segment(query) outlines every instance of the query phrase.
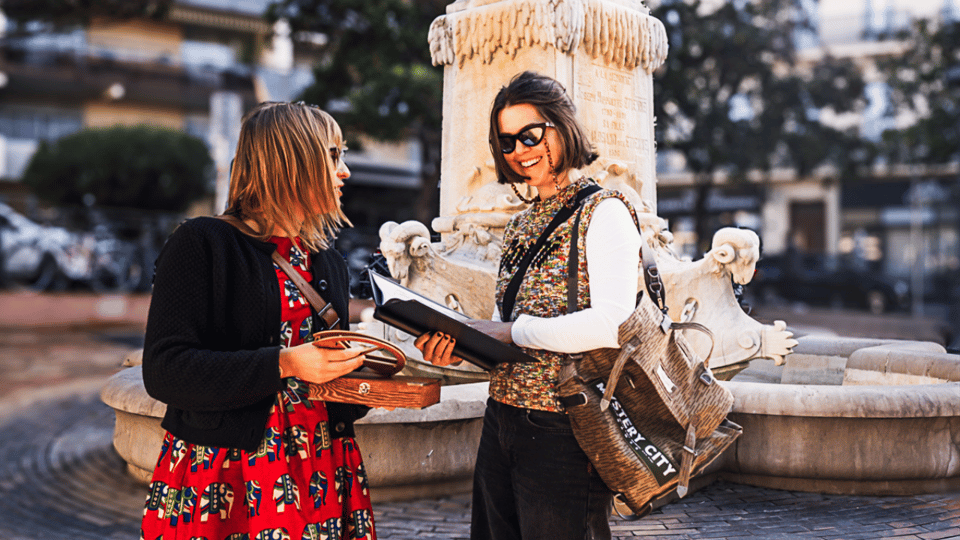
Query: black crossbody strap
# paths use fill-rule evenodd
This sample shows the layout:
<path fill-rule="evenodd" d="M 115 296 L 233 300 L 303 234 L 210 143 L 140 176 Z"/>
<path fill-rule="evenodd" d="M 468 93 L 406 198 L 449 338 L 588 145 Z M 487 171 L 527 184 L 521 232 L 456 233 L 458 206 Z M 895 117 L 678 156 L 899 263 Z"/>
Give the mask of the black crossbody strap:
<path fill-rule="evenodd" d="M 535 256 L 543 247 L 555 229 L 562 223 L 566 222 L 581 205 L 587 197 L 601 190 L 598 185 L 591 185 L 579 190 L 573 205 L 562 207 L 543 231 L 535 244 L 524 256 L 519 263 L 516 271 L 505 291 L 504 296 L 500 303 L 500 313 L 502 321 L 509 322 L 520 286 L 527 269 Z"/>
<path fill-rule="evenodd" d="M 665 297 L 666 293 L 657 267 L 653 250 L 644 239 L 641 244 L 641 255 L 644 279 L 650 298 L 665 315 L 667 311 L 666 301 Z"/>

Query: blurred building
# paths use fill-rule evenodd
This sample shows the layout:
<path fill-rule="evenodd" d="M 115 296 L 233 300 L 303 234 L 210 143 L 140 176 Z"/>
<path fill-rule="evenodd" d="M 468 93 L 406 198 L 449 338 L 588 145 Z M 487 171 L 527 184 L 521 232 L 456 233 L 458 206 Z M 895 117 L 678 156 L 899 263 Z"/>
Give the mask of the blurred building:
<path fill-rule="evenodd" d="M 217 165 L 216 196 L 195 209 L 194 213 L 220 212 L 225 202 L 229 164 L 234 152 L 242 115 L 260 101 L 292 100 L 313 81 L 312 66 L 318 62 L 325 36 L 313 34 L 292 35 L 284 21 L 270 26 L 263 17 L 270 0 L 176 0 L 164 19 L 95 20 L 84 28 L 55 32 L 36 32 L 22 36 L 5 35 L 0 43 L 0 193 L 15 197 L 26 192 L 18 181 L 40 141 L 51 141 L 85 128 L 124 124 L 152 124 L 181 130 L 205 140 Z M 360 151 L 349 154 L 356 194 L 347 190 L 346 198 L 370 201 L 385 187 L 414 198 L 420 185 L 418 151 L 412 144 L 383 144 L 371 141 Z M 359 224 L 397 218 L 384 209 L 396 208 L 396 198 L 372 209 L 356 202 L 359 212 L 350 212 Z M 0 29 L 8 27 L 0 17 Z"/>
<path fill-rule="evenodd" d="M 863 172 L 853 181 L 844 182 L 839 188 L 839 219 L 836 252 L 873 263 L 878 272 L 909 280 L 915 299 L 914 310 L 922 310 L 921 300 L 948 305 L 951 295 L 959 294 L 960 260 L 960 163 L 905 167 L 891 162 Z M 886 129 L 908 126 L 915 121 L 913 117 L 893 116 L 888 112 L 887 83 L 877 71 L 875 61 L 885 58 L 897 58 L 903 54 L 904 44 L 888 37 L 907 29 L 917 18 L 927 18 L 938 24 L 960 20 L 960 8 L 954 0 L 866 0 L 859 11 L 848 3 L 828 2 L 821 6 L 820 31 L 820 47 L 805 52 L 807 61 L 813 62 L 826 51 L 836 57 L 846 57 L 856 61 L 865 78 L 868 106 L 860 117 L 852 120 L 859 123 L 860 132 L 866 139 L 877 140 Z"/>
<path fill-rule="evenodd" d="M 319 60 L 324 35 L 292 34 L 283 22 L 270 26 L 262 16 L 270 0 L 177 0 L 164 20 L 97 20 L 85 28 L 54 34 L 45 33 L 26 37 L 6 36 L 0 43 L 0 193 L 23 193 L 17 181 L 40 141 L 53 140 L 86 127 L 148 123 L 176 128 L 205 139 L 218 166 L 216 196 L 194 213 L 220 212 L 225 199 L 227 174 L 243 112 L 262 100 L 292 100 L 313 81 L 312 68 Z M 712 231 L 724 226 L 748 227 L 760 232 L 765 254 L 777 254 L 792 249 L 818 254 L 855 256 L 896 277 L 909 277 L 916 287 L 936 291 L 936 277 L 959 268 L 960 237 L 957 214 L 960 177 L 957 167 L 876 170 L 843 185 L 827 172 L 801 179 L 790 171 L 775 171 L 747 183 L 713 182 L 698 207 L 698 187 L 679 157 L 663 151 L 658 156 L 658 214 L 668 219 L 679 250 L 698 258 L 694 215 L 705 211 Z M 836 120 L 856 123 L 865 137 L 875 137 L 894 120 L 884 115 L 883 82 L 872 67 L 875 58 L 896 55 L 903 49 L 895 42 L 878 39 L 919 16 L 960 17 L 956 0 L 867 0 L 863 3 L 823 0 L 816 4 L 819 35 L 809 37 L 802 56 L 812 64 L 823 53 L 857 59 L 868 81 L 869 109 L 857 117 Z M 418 143 L 385 144 L 363 139 L 362 151 L 355 149 L 347 155 L 353 175 L 344 194 L 345 210 L 357 227 L 346 234 L 353 243 L 375 245 L 377 228 L 385 221 L 412 219 L 421 183 Z"/>
<path fill-rule="evenodd" d="M 764 253 L 772 256 L 790 250 L 830 256 L 854 258 L 889 276 L 910 281 L 911 288 L 931 300 L 946 302 L 960 270 L 960 165 L 917 167 L 886 166 L 862 172 L 855 180 L 839 182 L 829 170 L 801 179 L 790 170 L 774 171 L 744 183 L 727 183 L 720 177 L 709 187 L 701 209 L 696 208 L 698 186 L 695 177 L 684 170 L 683 158 L 663 151 L 658 156 L 658 214 L 668 219 L 679 248 L 688 256 L 699 257 L 694 227 L 696 211 L 705 211 L 711 231 L 728 225 L 752 228 L 761 234 Z M 911 124 L 911 118 L 890 118 L 885 104 L 886 85 L 875 65 L 876 59 L 902 56 L 903 44 L 887 38 L 922 17 L 938 20 L 960 20 L 960 5 L 954 0 L 866 0 L 858 4 L 840 0 L 822 0 L 816 4 L 818 33 L 801 50 L 801 64 L 811 65 L 827 54 L 856 61 L 865 78 L 868 107 L 862 114 L 832 118 L 835 122 L 855 126 L 866 139 L 877 139 L 884 129 Z"/>

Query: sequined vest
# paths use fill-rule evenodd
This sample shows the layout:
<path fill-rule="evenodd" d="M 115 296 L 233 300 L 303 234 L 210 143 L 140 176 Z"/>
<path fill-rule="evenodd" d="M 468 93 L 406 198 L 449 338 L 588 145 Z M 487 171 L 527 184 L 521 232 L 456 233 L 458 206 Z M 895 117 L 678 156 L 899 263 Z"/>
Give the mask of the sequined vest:
<path fill-rule="evenodd" d="M 522 314 L 540 317 L 555 317 L 566 314 L 568 262 L 575 215 L 557 227 L 539 253 L 533 258 L 521 282 L 512 313 L 505 320 L 515 320 Z M 540 361 L 517 364 L 501 364 L 491 371 L 490 396 L 497 401 L 518 407 L 557 412 L 564 411 L 558 400 L 557 384 L 564 354 L 545 350 L 524 348 L 525 352 Z M 500 305 L 506 289 L 526 252 L 533 247 L 542 232 L 564 204 L 572 204 L 579 190 L 595 182 L 591 179 L 582 179 L 561 190 L 555 196 L 543 201 L 538 201 L 512 217 L 504 232 L 504 250 L 501 258 L 496 291 L 496 303 Z M 579 268 L 578 303 L 581 308 L 590 305 L 589 284 L 586 256 L 586 232 L 597 205 L 606 198 L 617 197 L 626 204 L 635 222 L 637 218 L 633 207 L 618 191 L 603 190 L 588 197 L 583 203 L 578 230 Z"/>

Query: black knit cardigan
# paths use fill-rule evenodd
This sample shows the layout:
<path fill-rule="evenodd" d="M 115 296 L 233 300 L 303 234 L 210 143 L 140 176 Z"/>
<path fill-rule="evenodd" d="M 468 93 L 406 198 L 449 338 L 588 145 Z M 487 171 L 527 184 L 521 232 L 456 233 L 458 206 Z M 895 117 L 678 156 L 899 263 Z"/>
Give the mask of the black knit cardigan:
<path fill-rule="evenodd" d="M 279 286 L 270 256 L 277 246 L 251 238 L 220 219 L 203 217 L 184 221 L 170 237 L 157 259 L 152 297 L 148 316 L 143 359 L 143 378 L 147 394 L 168 405 L 161 427 L 185 441 L 209 446 L 255 450 L 262 438 L 269 412 L 282 385 L 279 373 L 281 311 Z M 332 248 L 311 255 L 314 288 L 342 317 L 341 328 L 348 329 L 348 274 L 344 258 Z M 334 437 L 353 436 L 352 421 L 364 414 L 363 407 L 327 403 Z M 314 314 L 315 329 L 323 327 Z"/>

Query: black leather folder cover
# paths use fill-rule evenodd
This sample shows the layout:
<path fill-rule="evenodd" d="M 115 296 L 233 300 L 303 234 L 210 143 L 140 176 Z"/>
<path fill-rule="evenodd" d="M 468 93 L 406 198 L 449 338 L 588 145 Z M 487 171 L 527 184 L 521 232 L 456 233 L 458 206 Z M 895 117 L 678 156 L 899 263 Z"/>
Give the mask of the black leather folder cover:
<path fill-rule="evenodd" d="M 375 308 L 374 318 L 415 336 L 434 331 L 440 331 L 457 339 L 453 354 L 483 369 L 490 370 L 498 363 L 507 362 L 531 362 L 538 361 L 518 348 L 508 345 L 439 312 L 415 300 L 390 299 Z"/>

